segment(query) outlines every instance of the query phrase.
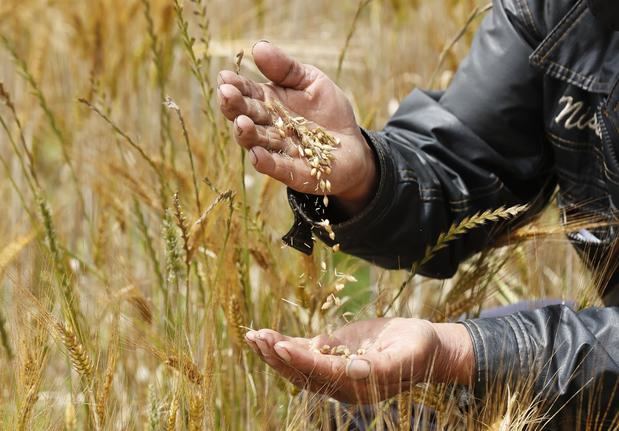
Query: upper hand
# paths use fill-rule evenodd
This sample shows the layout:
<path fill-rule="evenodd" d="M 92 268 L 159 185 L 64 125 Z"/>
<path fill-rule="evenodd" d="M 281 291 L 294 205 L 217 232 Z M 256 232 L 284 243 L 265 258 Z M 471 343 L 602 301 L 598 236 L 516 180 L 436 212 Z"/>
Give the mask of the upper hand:
<path fill-rule="evenodd" d="M 253 48 L 252 53 L 256 65 L 271 82 L 267 83 L 257 83 L 230 71 L 221 71 L 218 77 L 218 95 L 221 112 L 234 123 L 234 135 L 237 142 L 250 151 L 250 159 L 256 170 L 272 177 L 300 193 L 321 194 L 317 189 L 317 180 L 310 175 L 310 168 L 305 159 L 299 156 L 296 146 L 290 137 L 282 138 L 272 125 L 273 119 L 264 103 L 270 100 L 277 100 L 294 115 L 302 116 L 340 140 L 341 144 L 334 153 L 336 158 L 332 166 L 332 172 L 328 178 L 331 183 L 331 193 L 342 207 L 352 213 L 364 207 L 371 199 L 377 180 L 374 156 L 359 129 L 350 103 L 341 89 L 322 72 L 314 66 L 301 64 L 268 42 L 258 42 Z"/>
<path fill-rule="evenodd" d="M 331 336 L 322 335 L 311 339 L 287 337 L 271 330 L 251 331 L 246 336 L 247 342 L 260 356 L 273 369 L 299 387 L 326 394 L 344 402 L 378 402 L 410 389 L 419 382 L 451 382 L 468 383 L 473 372 L 472 342 L 465 327 L 458 324 L 433 324 L 425 320 L 396 318 L 392 319 L 375 319 L 353 323 L 335 331 Z M 318 351 L 324 345 L 333 346 L 346 345 L 353 355 L 348 358 L 323 354 Z M 354 354 L 361 348 L 360 355 Z"/>

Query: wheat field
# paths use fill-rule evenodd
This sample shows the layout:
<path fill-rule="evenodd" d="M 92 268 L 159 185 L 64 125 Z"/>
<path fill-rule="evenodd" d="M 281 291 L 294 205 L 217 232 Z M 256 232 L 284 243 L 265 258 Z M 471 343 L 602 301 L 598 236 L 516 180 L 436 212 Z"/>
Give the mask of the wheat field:
<path fill-rule="evenodd" d="M 442 282 L 409 276 L 408 271 L 386 271 L 320 245 L 311 258 L 283 246 L 280 239 L 293 221 L 282 186 L 255 173 L 231 137 L 230 126 L 216 108 L 214 89 L 218 70 L 235 68 L 235 55 L 244 49 L 241 74 L 261 80 L 250 54 L 253 42 L 268 38 L 302 61 L 315 64 L 339 82 L 351 99 L 359 122 L 366 128 L 380 128 L 401 100 L 415 87 L 445 89 L 469 46 L 486 3 L 473 0 L 284 1 L 280 0 L 3 0 L 0 4 L 0 286 L 0 428 L 8 430 L 213 430 L 346 429 L 346 406 L 293 388 L 271 372 L 245 345 L 243 337 L 248 328 L 272 327 L 295 336 L 311 336 L 355 320 L 384 314 L 446 321 L 477 314 L 480 309 L 535 298 L 575 299 L 581 305 L 599 304 L 593 281 L 564 238 L 557 211 L 552 208 L 499 246 L 468 261 L 453 280 Z M 503 391 L 476 413 L 461 413 L 451 387 L 420 386 L 375 408 L 375 429 L 409 429 L 398 417 L 408 417 L 412 401 L 416 410 L 433 409 L 440 429 L 520 429 L 543 424 L 543 415 L 532 394 Z M 427 416 L 416 414 L 417 429 L 428 428 Z"/>

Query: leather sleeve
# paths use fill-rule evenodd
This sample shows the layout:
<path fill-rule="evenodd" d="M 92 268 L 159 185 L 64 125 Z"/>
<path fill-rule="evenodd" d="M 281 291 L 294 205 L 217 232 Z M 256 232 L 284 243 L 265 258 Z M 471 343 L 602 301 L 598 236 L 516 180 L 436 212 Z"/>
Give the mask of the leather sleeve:
<path fill-rule="evenodd" d="M 619 408 L 619 307 L 591 308 L 577 313 L 566 306 L 558 305 L 531 311 L 521 312 L 499 318 L 470 320 L 463 322 L 473 339 L 477 366 L 475 381 L 476 396 L 482 397 L 498 387 L 504 389 L 506 384 L 512 392 L 540 394 L 536 401 L 544 400 L 545 407 L 550 409 L 544 413 L 555 429 L 609 429 L 617 419 L 616 415 Z"/>
<path fill-rule="evenodd" d="M 366 138 L 375 153 L 380 173 L 378 192 L 367 208 L 351 219 L 345 220 L 321 206 L 319 197 L 289 192 L 289 200 L 296 214 L 295 226 L 286 239 L 288 243 L 305 252 L 311 251 L 311 235 L 303 226 L 312 226 L 314 235 L 328 243 L 339 243 L 343 251 L 387 268 L 406 268 L 422 257 L 427 246 L 434 243 L 439 234 L 447 230 L 451 224 L 479 211 L 530 202 L 541 195 L 540 204 L 545 203 L 555 185 L 551 171 L 552 161 L 550 149 L 544 139 L 542 119 L 543 92 L 541 74 L 531 67 L 528 60 L 533 48 L 520 36 L 522 29 L 513 23 L 512 5 L 507 9 L 505 1 L 496 1 L 492 11 L 484 20 L 474 42 L 470 53 L 461 66 L 448 90 L 442 94 L 414 90 L 404 101 L 382 131 L 366 132 Z M 493 225 L 472 232 L 453 242 L 419 272 L 432 277 L 443 278 L 453 276 L 460 262 L 486 246 L 492 238 Z M 330 241 L 323 229 L 317 228 L 315 223 L 326 217 L 332 222 L 336 240 Z"/>

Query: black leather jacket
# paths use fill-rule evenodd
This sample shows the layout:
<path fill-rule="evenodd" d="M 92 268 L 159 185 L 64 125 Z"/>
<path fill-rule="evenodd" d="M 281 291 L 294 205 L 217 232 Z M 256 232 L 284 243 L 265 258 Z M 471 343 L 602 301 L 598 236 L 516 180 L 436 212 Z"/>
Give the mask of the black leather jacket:
<path fill-rule="evenodd" d="M 289 191 L 289 200 L 295 214 L 295 224 L 284 239 L 293 247 L 310 254 L 312 247 L 312 234 L 331 244 L 323 229 L 314 227 L 317 220 L 327 217 L 336 222 L 334 232 L 342 250 L 386 268 L 406 268 L 422 256 L 426 247 L 455 221 L 482 210 L 532 202 L 531 214 L 543 208 L 558 184 L 560 205 L 567 219 L 585 211 L 615 218 L 619 195 L 619 0 L 495 0 L 492 12 L 483 22 L 469 54 L 445 93 L 414 91 L 407 97 L 382 131 L 365 133 L 378 161 L 380 179 L 377 194 L 367 208 L 352 219 L 342 220 L 322 207 L 318 198 Z M 548 427 L 572 429 L 588 424 L 591 429 L 605 429 L 619 419 L 619 289 L 613 281 L 606 289 L 607 308 L 594 308 L 576 312 L 565 306 L 555 306 L 493 319 L 477 319 L 464 322 L 473 339 L 477 366 L 476 391 L 480 396 L 496 382 L 507 383 L 526 377 L 535 379 L 535 389 L 561 410 Z M 488 228 L 481 228 L 452 243 L 421 270 L 424 275 L 439 278 L 452 277 L 460 262 L 489 244 L 492 239 Z M 619 236 L 614 228 L 574 233 L 570 238 L 590 265 L 607 257 L 611 243 Z"/>

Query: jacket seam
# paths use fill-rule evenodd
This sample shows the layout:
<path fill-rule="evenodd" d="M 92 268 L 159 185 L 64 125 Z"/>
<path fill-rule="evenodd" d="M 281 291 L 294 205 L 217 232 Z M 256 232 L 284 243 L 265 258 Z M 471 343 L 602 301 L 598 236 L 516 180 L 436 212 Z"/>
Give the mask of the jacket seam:
<path fill-rule="evenodd" d="M 587 89 L 591 88 L 595 85 L 604 85 L 608 83 L 599 81 L 599 78 L 593 75 L 584 75 L 570 68 L 555 62 L 551 60 L 545 60 L 549 65 L 549 71 L 553 72 L 553 68 L 559 69 L 555 73 L 555 77 L 558 79 L 565 80 L 569 83 L 577 84 L 587 88 Z M 568 76 L 571 74 L 572 76 Z"/>
<path fill-rule="evenodd" d="M 580 147 L 586 147 L 587 149 L 592 147 L 592 142 L 590 141 L 575 141 L 564 138 L 561 137 L 549 131 L 546 131 L 546 135 L 550 138 L 556 140 L 565 144 L 569 144 Z"/>
<path fill-rule="evenodd" d="M 490 183 L 485 185 L 471 188 L 467 188 L 469 193 L 477 193 L 483 191 L 488 191 L 489 194 L 491 194 L 502 188 L 502 184 L 500 179 L 495 176 Z M 401 178 L 398 182 L 401 183 L 406 183 L 413 182 L 419 184 L 419 179 L 416 175 L 414 179 L 412 176 L 410 177 Z M 424 186 L 422 189 L 420 186 L 420 191 L 438 191 L 440 192 L 442 188 L 439 186 Z M 410 173 L 414 174 L 415 171 L 411 169 L 404 169 L 399 171 L 401 175 L 402 174 Z"/>
<path fill-rule="evenodd" d="M 455 200 L 450 200 L 449 203 L 455 206 L 460 205 L 470 205 L 471 203 L 495 194 L 503 190 L 505 185 L 501 182 L 499 182 L 496 187 L 483 194 L 475 194 L 475 196 L 470 196 L 466 198 Z"/>
<path fill-rule="evenodd" d="M 534 360 L 533 356 L 533 352 L 531 340 L 528 334 L 520 316 L 516 314 L 512 316 L 518 327 L 524 340 L 526 361 L 525 364 L 531 364 Z"/>
<path fill-rule="evenodd" d="M 511 321 L 511 316 L 505 316 L 504 320 L 513 333 L 516 341 L 517 356 L 518 360 L 518 365 L 517 370 L 518 374 L 521 374 L 522 368 L 522 364 L 526 363 L 526 359 L 521 356 L 525 353 L 522 345 L 523 343 L 519 332 L 514 326 Z M 513 369 L 505 369 L 505 371 L 508 375 L 514 371 Z M 503 362 L 510 359 L 503 357 L 503 358 Z M 502 365 L 506 365 L 505 363 Z"/>
<path fill-rule="evenodd" d="M 476 371 L 475 374 L 477 375 L 476 380 L 478 384 L 479 384 L 485 381 L 482 377 L 482 367 L 487 374 L 487 360 L 485 352 L 485 343 L 480 330 L 477 325 L 473 320 L 468 320 L 462 323 L 470 330 L 472 337 Z"/>
<path fill-rule="evenodd" d="M 542 34 L 538 29 L 535 23 L 532 13 L 528 4 L 526 0 L 516 0 L 517 3 L 522 15 L 525 25 L 529 25 L 529 31 L 530 29 L 537 39 L 542 38 Z"/>
<path fill-rule="evenodd" d="M 577 4 L 570 10 L 564 18 L 565 21 L 557 25 L 557 26 L 548 37 L 547 44 L 552 41 L 552 45 L 546 49 L 542 48 L 539 54 L 543 54 L 540 59 L 542 62 L 547 61 L 547 57 L 553 52 L 558 44 L 567 37 L 569 32 L 584 16 L 586 11 L 586 7 L 583 7 L 583 1 L 579 0 Z M 563 30 L 563 25 L 568 25 L 568 27 Z"/>

